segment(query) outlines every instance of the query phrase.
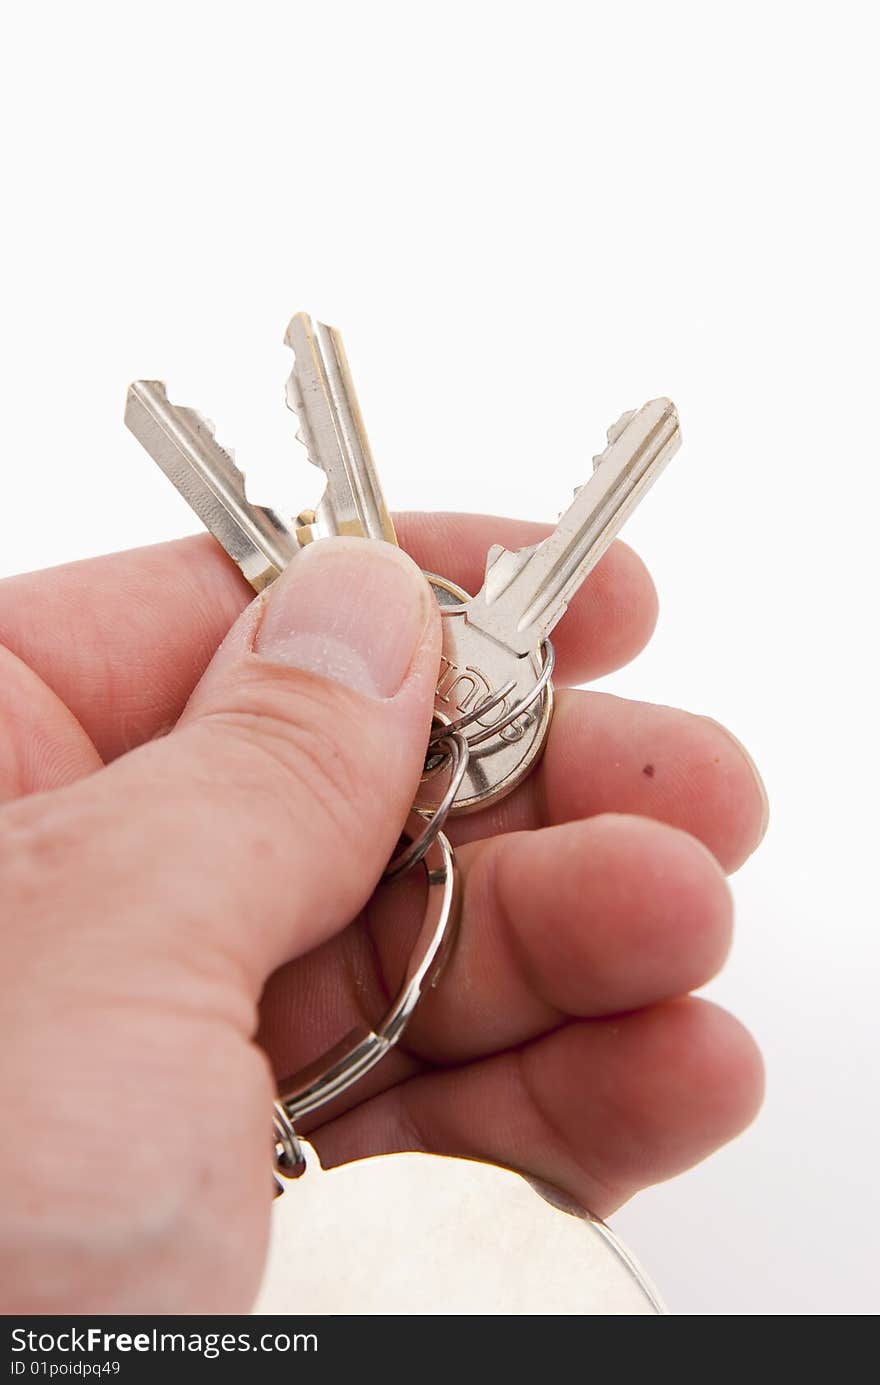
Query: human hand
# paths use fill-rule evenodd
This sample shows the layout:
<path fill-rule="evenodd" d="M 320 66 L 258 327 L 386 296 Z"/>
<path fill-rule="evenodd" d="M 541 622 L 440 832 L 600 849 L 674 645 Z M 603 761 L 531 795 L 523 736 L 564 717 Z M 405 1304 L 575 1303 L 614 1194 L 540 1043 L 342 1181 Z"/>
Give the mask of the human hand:
<path fill-rule="evenodd" d="M 428 732 L 439 649 L 439 620 L 422 577 L 397 551 L 358 540 L 324 541 L 304 550 L 261 603 L 210 539 L 203 536 L 0 583 L 0 706 L 6 731 L 0 749 L 0 883 L 7 922 L 0 998 L 1 1096 L 5 1118 L 0 1284 L 6 1312 L 246 1312 L 263 1268 L 269 1222 L 272 1077 L 292 1072 L 365 1017 L 375 1020 L 403 965 L 420 919 L 418 874 L 367 902 L 393 848 L 417 784 Z M 760 1101 L 761 1064 L 751 1039 L 728 1014 L 686 994 L 714 974 L 727 950 L 732 912 L 724 874 L 742 862 L 762 837 L 767 802 L 750 760 L 724 730 L 705 718 L 585 691 L 562 691 L 542 764 L 508 800 L 449 825 L 464 879 L 461 933 L 439 988 L 421 1003 L 399 1048 L 308 1132 L 326 1165 L 392 1150 L 426 1149 L 503 1163 L 553 1185 L 602 1216 L 641 1187 L 687 1168 L 746 1125 Z M 602 674 L 631 658 L 651 633 L 656 608 L 650 580 L 635 555 L 618 542 L 584 585 L 556 633 L 558 687 Z M 401 539 L 419 564 L 474 590 L 489 542 L 518 547 L 544 535 L 542 527 L 464 515 L 402 518 Z"/>

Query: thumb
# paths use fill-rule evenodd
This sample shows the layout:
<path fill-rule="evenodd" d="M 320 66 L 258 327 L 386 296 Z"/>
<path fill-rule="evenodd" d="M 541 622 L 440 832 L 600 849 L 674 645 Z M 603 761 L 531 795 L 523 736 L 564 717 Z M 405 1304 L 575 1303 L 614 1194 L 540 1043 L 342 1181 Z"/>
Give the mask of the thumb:
<path fill-rule="evenodd" d="M 393 545 L 343 537 L 308 545 L 269 591 L 234 626 L 192 698 L 178 730 L 163 749 L 174 758 L 172 773 L 189 824 L 205 819 L 208 831 L 190 830 L 190 873 L 222 870 L 227 914 L 232 901 L 242 912 L 234 925 L 250 949 L 258 942 L 270 967 L 313 946 L 348 923 L 366 902 L 393 851 L 416 792 L 429 733 L 440 648 L 440 622 L 436 603 L 422 573 L 408 556 Z"/>
<path fill-rule="evenodd" d="M 257 993 L 269 971 L 345 927 L 368 899 L 396 845 L 420 778 L 429 731 L 440 648 L 440 615 L 424 575 L 400 549 L 385 543 L 346 538 L 322 540 L 302 550 L 275 584 L 238 619 L 205 673 L 176 729 L 53 798 L 66 798 L 66 821 L 76 820 L 76 877 L 90 886 L 92 907 L 105 919 L 123 920 L 127 940 L 143 930 L 154 947 L 166 937 L 174 951 L 215 947 L 244 966 Z"/>

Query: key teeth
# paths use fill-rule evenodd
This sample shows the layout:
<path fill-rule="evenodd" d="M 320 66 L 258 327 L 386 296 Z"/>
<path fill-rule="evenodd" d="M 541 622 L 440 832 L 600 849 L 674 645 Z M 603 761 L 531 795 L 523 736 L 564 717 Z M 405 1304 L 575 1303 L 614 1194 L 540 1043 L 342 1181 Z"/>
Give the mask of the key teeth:
<path fill-rule="evenodd" d="M 297 355 L 297 336 L 299 332 L 309 332 L 311 328 L 311 321 L 307 314 L 301 312 L 292 316 L 285 333 L 285 345 L 293 352 L 294 360 L 285 388 L 285 405 L 296 417 L 299 425 L 295 433 L 295 440 L 304 448 L 309 463 L 323 471 L 308 437 L 303 396 L 297 372 L 298 368 Z"/>
<path fill-rule="evenodd" d="M 214 421 L 195 408 L 188 406 L 181 406 L 171 405 L 180 413 L 185 414 L 195 422 L 197 428 L 204 429 L 216 442 L 216 426 Z M 234 455 L 231 449 L 222 448 L 230 457 Z"/>
<path fill-rule="evenodd" d="M 621 437 L 629 424 L 640 410 L 633 409 L 623 412 L 618 419 L 608 427 L 606 434 L 607 444 L 602 453 L 593 456 L 592 461 L 595 472 L 605 459 L 609 450 Z"/>
<path fill-rule="evenodd" d="M 306 434 L 306 429 L 301 409 L 302 397 L 292 375 L 285 393 L 287 407 L 297 419 L 299 424 L 294 435 L 295 441 L 301 445 L 305 451 L 308 462 L 322 470 L 314 455 Z"/>
<path fill-rule="evenodd" d="M 287 407 L 297 419 L 299 424 L 294 435 L 295 440 L 304 450 L 307 462 L 324 474 L 324 470 L 314 453 L 306 434 L 306 426 L 304 420 L 304 412 L 301 412 L 301 393 L 295 373 L 295 363 L 285 388 L 285 400 Z M 315 511 L 309 510 L 298 516 L 294 527 L 298 545 L 302 548 L 320 536 L 318 532 Z M 321 495 L 321 502 L 326 497 L 329 486 L 329 481 Z"/>
<path fill-rule="evenodd" d="M 191 421 L 198 431 L 205 430 L 216 443 L 216 425 L 214 421 L 193 406 L 178 403 L 169 398 L 166 382 L 158 380 L 135 381 L 129 388 L 129 392 L 138 395 L 139 391 L 138 386 L 146 387 L 153 392 L 160 393 L 170 410 L 180 417 L 184 417 Z M 233 451 L 217 443 L 227 455 L 233 457 Z"/>
<path fill-rule="evenodd" d="M 130 388 L 130 393 L 137 395 L 139 385 L 147 386 L 153 391 L 161 394 L 170 411 L 179 418 L 185 419 L 196 432 L 206 432 L 219 450 L 229 462 L 239 484 L 242 497 L 248 499 L 246 491 L 246 471 L 237 463 L 235 450 L 218 441 L 215 422 L 197 409 L 191 406 L 177 403 L 169 398 L 167 387 L 165 381 L 137 381 Z"/>
<path fill-rule="evenodd" d="M 170 406 L 176 413 L 189 419 L 198 431 L 204 431 L 210 436 L 217 446 L 232 462 L 244 482 L 244 473 L 235 461 L 235 451 L 219 442 L 216 435 L 216 425 L 214 421 L 197 409 L 191 406 L 175 404 L 173 401 L 169 401 Z"/>
<path fill-rule="evenodd" d="M 635 417 L 637 410 L 633 409 L 623 412 L 616 422 L 609 426 L 606 435 L 608 444 L 612 444 L 618 440 L 625 430 L 630 421 Z"/>
<path fill-rule="evenodd" d="M 295 366 L 289 376 L 285 388 L 285 399 L 286 407 L 298 416 L 300 412 L 302 401 L 295 375 Z"/>
<path fill-rule="evenodd" d="M 574 500 L 578 494 L 583 488 L 583 483 L 574 487 L 572 493 L 572 500 Z M 562 516 L 565 512 L 564 508 L 563 510 L 557 513 L 557 523 L 561 520 Z M 593 462 L 594 470 L 597 464 L 597 458 L 593 457 Z"/>

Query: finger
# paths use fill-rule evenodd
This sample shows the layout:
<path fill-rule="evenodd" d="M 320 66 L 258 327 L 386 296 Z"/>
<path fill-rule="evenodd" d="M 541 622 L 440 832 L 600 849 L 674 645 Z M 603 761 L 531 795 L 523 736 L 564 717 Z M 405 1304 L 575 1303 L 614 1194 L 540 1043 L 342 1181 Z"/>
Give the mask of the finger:
<path fill-rule="evenodd" d="M 34 792 L 61 787 L 100 767 L 101 761 L 94 747 L 73 716 L 52 691 L 24 664 L 9 651 L 0 647 L 0 803 Z"/>
<path fill-rule="evenodd" d="M 419 1076 L 358 1107 L 310 1135 L 325 1167 L 382 1153 L 425 1150 L 509 1166 L 551 1185 L 598 1216 L 606 1216 L 637 1190 L 680 1173 L 738 1134 L 755 1116 L 763 1093 L 761 1056 L 749 1035 L 731 1016 L 707 1002 L 686 998 L 621 1018 L 571 1024 L 525 1047 L 463 1068 Z"/>
<path fill-rule="evenodd" d="M 254 595 L 235 566 L 208 535 L 104 556 L 0 581 L 0 640 L 36 673 L 76 717 L 106 761 L 171 729 L 223 637 Z"/>
<path fill-rule="evenodd" d="M 683 994 L 706 983 L 723 966 L 732 933 L 732 899 L 723 871 L 696 839 L 665 825 L 638 818 L 609 815 L 530 833 L 510 835 L 465 848 L 462 928 L 442 983 L 425 997 L 412 1019 L 405 1041 L 408 1049 L 433 1062 L 458 1063 L 525 1042 L 573 1017 L 590 1018 L 638 1009 Z M 396 963 L 394 929 L 380 922 L 370 930 L 386 976 Z"/>
<path fill-rule="evenodd" d="M 107 769 L 57 794 L 22 800 L 5 808 L 8 841 L 18 842 L 7 863 L 9 892 L 25 891 L 39 917 L 32 930 L 56 941 L 67 917 L 110 935 L 117 920 L 124 920 L 126 948 L 140 941 L 186 960 L 188 965 L 230 969 L 254 1001 L 269 970 L 342 927 L 367 899 L 394 847 L 420 774 L 431 713 L 439 649 L 439 617 L 428 587 L 415 565 L 398 549 L 361 540 L 328 540 L 305 551 L 263 601 L 255 601 L 224 642 L 174 733 L 124 756 Z"/>
<path fill-rule="evenodd" d="M 765 833 L 769 812 L 766 792 L 755 765 L 739 741 L 716 721 L 672 708 L 622 699 L 605 693 L 564 690 L 559 694 L 546 750 L 535 772 L 508 798 L 487 811 L 456 820 L 449 828 L 456 842 L 615 812 L 652 818 L 682 829 L 704 843 L 728 872 L 737 869 L 755 849 Z"/>
<path fill-rule="evenodd" d="M 85 561 L 0 581 L 0 639 L 43 679 L 76 716 L 107 761 L 171 728 L 218 645 L 253 593 L 213 538 L 202 536 Z M 558 680 L 576 682 L 604 673 L 633 657 L 648 639 L 656 618 L 656 596 L 646 569 L 628 547 L 615 543 L 575 598 L 556 635 Z M 470 590 L 480 586 L 487 547 L 496 540 L 513 547 L 545 536 L 548 526 L 479 516 L 414 514 L 399 517 L 400 540 L 423 568 L 443 574 Z"/>
<path fill-rule="evenodd" d="M 407 1028 L 401 1049 L 427 1063 L 461 1063 L 525 1042 L 575 1017 L 587 1018 L 635 1009 L 684 993 L 705 983 L 720 968 L 728 949 L 732 924 L 731 896 L 723 873 L 711 854 L 691 836 L 645 819 L 607 816 L 471 845 L 457 855 L 462 877 L 462 911 L 459 935 L 438 987 L 424 996 Z M 411 899 L 401 900 L 398 886 L 381 889 L 370 903 L 367 927 L 351 928 L 328 946 L 283 968 L 268 983 L 262 1002 L 260 1040 L 277 1073 L 289 1074 L 358 1023 L 376 1024 L 405 971 L 419 925 L 421 892 L 413 881 Z M 406 1060 L 385 1064 L 372 1092 L 412 1071 Z"/>

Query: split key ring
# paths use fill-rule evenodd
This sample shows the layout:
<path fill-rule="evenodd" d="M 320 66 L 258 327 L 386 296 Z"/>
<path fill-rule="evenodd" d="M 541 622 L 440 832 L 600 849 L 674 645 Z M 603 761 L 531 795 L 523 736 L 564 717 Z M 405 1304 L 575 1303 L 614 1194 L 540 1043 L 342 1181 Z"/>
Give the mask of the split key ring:
<path fill-rule="evenodd" d="M 295 1128 L 298 1120 L 341 1095 L 372 1069 L 399 1040 L 420 998 L 436 985 L 448 956 L 459 921 L 459 881 L 453 850 L 446 836 L 439 831 L 419 861 L 426 871 L 427 893 L 425 915 L 398 994 L 382 1021 L 373 1029 L 357 1026 L 322 1056 L 280 1083 L 274 1107 L 275 1173 L 286 1179 L 298 1178 L 305 1170 L 305 1156 Z M 417 840 L 425 828 L 424 817 L 412 812 L 402 835 L 411 842 Z M 276 1193 L 284 1190 L 276 1179 Z"/>

